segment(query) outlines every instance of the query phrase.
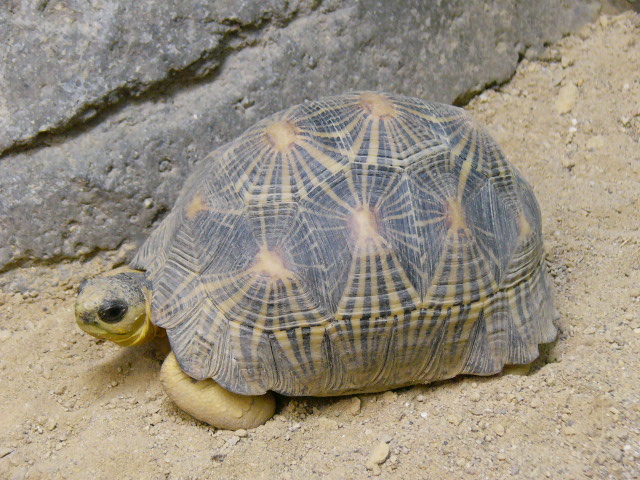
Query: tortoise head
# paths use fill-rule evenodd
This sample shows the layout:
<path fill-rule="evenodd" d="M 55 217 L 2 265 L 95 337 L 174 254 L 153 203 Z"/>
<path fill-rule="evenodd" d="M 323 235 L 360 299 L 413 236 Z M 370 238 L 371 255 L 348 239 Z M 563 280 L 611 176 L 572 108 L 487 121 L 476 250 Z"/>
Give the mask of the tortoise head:
<path fill-rule="evenodd" d="M 150 283 L 143 272 L 123 267 L 83 281 L 79 286 L 75 309 L 76 320 L 80 328 L 86 332 L 98 338 L 112 341 L 122 346 L 136 345 L 149 341 L 157 334 L 159 329 L 151 321 L 151 292 Z"/>

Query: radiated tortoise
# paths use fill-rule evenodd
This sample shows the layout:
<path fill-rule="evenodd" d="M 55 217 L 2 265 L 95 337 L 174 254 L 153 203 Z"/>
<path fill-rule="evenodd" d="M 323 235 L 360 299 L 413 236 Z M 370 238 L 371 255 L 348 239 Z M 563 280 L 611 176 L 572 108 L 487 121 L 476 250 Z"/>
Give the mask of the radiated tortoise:
<path fill-rule="evenodd" d="M 398 95 L 369 92 L 357 92 L 304 103 L 265 119 L 203 160 L 189 178 L 173 209 L 141 248 L 129 266 L 82 282 L 75 311 L 79 326 L 88 333 L 126 346 L 140 344 L 165 330 L 173 350 L 161 368 L 161 380 L 171 399 L 195 417 L 223 429 L 249 428 L 263 423 L 274 414 L 274 392 L 292 396 L 325 396 L 379 391 L 467 374 L 488 375 L 500 372 L 505 364 L 526 364 L 537 358 L 539 345 L 555 339 L 554 311 L 542 240 L 540 210 L 530 186 L 507 160 L 497 144 L 462 109 Z"/>

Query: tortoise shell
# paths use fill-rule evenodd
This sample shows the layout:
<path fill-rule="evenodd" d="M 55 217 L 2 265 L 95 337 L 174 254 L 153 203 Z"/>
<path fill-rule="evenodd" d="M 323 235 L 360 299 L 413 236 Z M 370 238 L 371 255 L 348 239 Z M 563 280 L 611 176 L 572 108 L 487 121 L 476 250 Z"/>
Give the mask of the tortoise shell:
<path fill-rule="evenodd" d="M 174 208 L 139 251 L 132 265 L 146 271 L 153 287 L 152 322 L 165 328 L 181 368 L 194 379 L 212 378 L 229 390 L 242 394 L 260 394 L 270 390 L 289 395 L 331 395 L 374 391 L 449 378 L 459 374 L 494 375 L 506 364 L 525 364 L 538 357 L 538 345 L 555 339 L 554 312 L 542 241 L 540 210 L 530 186 L 504 156 L 497 144 L 460 109 L 398 95 L 359 92 L 310 101 L 269 117 L 205 158 L 188 180 Z"/>

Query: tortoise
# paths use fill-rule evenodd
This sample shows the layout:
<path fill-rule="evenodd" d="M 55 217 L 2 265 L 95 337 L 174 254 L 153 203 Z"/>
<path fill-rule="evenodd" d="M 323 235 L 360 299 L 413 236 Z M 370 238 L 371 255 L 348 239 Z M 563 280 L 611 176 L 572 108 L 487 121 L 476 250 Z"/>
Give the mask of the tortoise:
<path fill-rule="evenodd" d="M 274 392 L 290 396 L 328 396 L 375 392 L 451 378 L 460 374 L 493 375 L 509 364 L 528 364 L 539 356 L 539 344 L 555 340 L 554 307 L 543 247 L 540 209 L 530 186 L 493 140 L 463 109 L 390 93 L 354 92 L 303 103 L 265 119 L 206 157 L 189 177 L 173 209 L 139 249 L 129 266 L 81 282 L 76 307 L 76 318 L 81 330 L 124 346 L 140 344 L 166 331 L 172 350 L 160 369 L 161 382 L 173 401 L 192 416 L 222 429 L 252 428 L 266 422 L 275 412 Z"/>

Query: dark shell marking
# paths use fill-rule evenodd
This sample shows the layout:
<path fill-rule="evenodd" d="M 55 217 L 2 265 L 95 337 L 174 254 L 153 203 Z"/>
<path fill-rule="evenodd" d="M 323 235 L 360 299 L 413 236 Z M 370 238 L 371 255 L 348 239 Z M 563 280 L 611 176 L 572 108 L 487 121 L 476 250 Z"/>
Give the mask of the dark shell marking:
<path fill-rule="evenodd" d="M 146 270 L 153 285 L 153 322 L 167 330 L 175 354 L 186 373 L 197 379 L 211 377 L 231 391 L 249 395 L 271 390 L 291 395 L 330 395 L 378 390 L 448 378 L 462 373 L 484 375 L 500 372 L 504 364 L 526 364 L 538 356 L 538 344 L 555 339 L 552 298 L 544 259 L 539 208 L 529 185 L 506 159 L 495 142 L 460 109 L 401 96 L 366 92 L 327 98 L 299 105 L 262 121 L 235 140 L 212 153 L 189 179 L 174 209 L 142 247 L 132 266 Z"/>

